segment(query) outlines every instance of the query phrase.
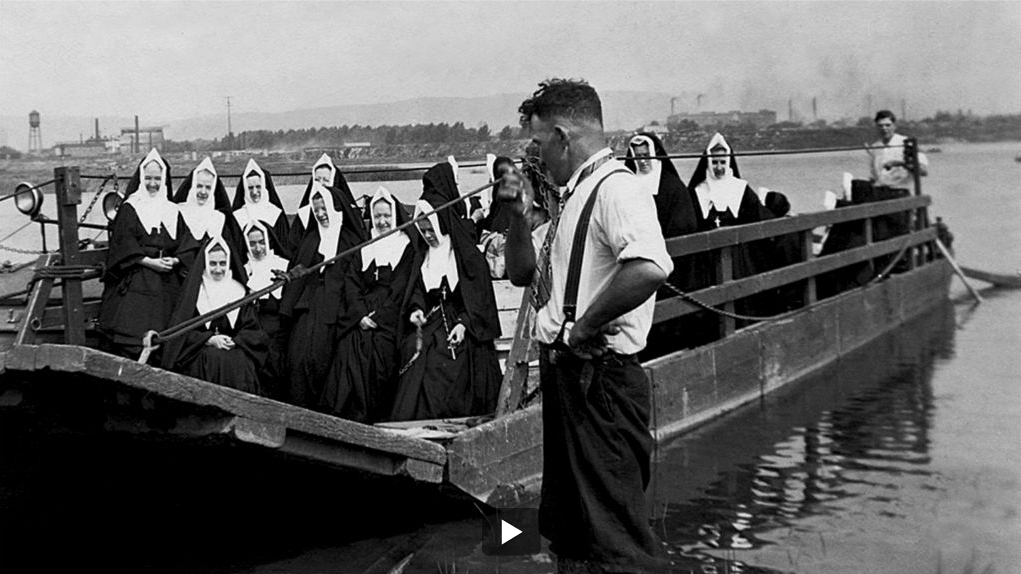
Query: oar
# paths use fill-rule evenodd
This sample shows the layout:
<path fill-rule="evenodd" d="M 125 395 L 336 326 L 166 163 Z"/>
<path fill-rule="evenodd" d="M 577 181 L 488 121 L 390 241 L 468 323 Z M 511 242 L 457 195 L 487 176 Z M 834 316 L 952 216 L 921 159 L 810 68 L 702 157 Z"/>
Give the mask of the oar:
<path fill-rule="evenodd" d="M 961 266 L 962 271 L 970 278 L 982 281 L 1000 287 L 1016 289 L 1021 288 L 1021 273 L 1017 273 L 1012 275 L 989 272 L 976 269 L 964 266 Z"/>
<path fill-rule="evenodd" d="M 969 283 L 965 274 L 944 245 L 941 240 L 937 238 L 935 242 L 938 248 L 942 254 L 952 266 L 955 272 L 978 303 L 982 303 L 983 299 L 976 289 Z"/>

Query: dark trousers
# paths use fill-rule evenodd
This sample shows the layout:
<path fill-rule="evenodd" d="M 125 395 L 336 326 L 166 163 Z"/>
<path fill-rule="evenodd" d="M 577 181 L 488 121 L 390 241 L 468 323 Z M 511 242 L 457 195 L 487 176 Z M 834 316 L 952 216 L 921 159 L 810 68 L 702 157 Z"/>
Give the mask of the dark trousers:
<path fill-rule="evenodd" d="M 649 431 L 650 399 L 648 380 L 636 357 L 610 354 L 592 363 L 591 381 L 586 392 L 582 388 L 582 370 L 586 362 L 569 353 L 558 354 L 544 347 L 540 355 L 543 414 L 544 464 L 539 521 L 541 534 L 551 541 L 551 548 L 566 571 L 579 568 L 593 572 L 663 572 L 667 567 L 657 540 L 650 527 L 644 494 L 649 481 L 653 439 Z"/>

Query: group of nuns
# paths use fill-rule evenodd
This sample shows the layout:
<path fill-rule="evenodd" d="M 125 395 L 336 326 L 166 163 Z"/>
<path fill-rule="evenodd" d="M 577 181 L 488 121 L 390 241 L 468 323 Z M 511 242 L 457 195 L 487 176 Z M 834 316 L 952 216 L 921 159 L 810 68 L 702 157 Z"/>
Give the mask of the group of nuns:
<path fill-rule="evenodd" d="M 669 155 L 656 134 L 640 132 L 629 139 L 625 165 L 634 172 L 654 199 L 663 236 L 667 239 L 724 227 L 760 222 L 788 215 L 790 207 L 787 198 L 777 191 L 764 191 L 760 196 L 741 176 L 733 150 L 722 134 L 716 133 L 705 148 L 687 185 L 683 183 L 672 161 L 654 157 Z M 718 339 L 722 333 L 718 314 L 705 311 L 657 324 L 646 351 L 649 357 L 680 348 L 690 348 Z M 733 251 L 733 277 L 737 279 L 785 266 L 797 261 L 800 254 L 800 237 L 793 235 L 744 243 Z M 704 252 L 674 258 L 674 270 L 667 282 L 686 293 L 718 284 L 715 259 Z M 745 316 L 768 317 L 800 306 L 800 290 L 786 287 L 736 301 L 736 311 Z M 657 294 L 658 298 L 674 296 L 674 291 L 664 286 Z"/>
<path fill-rule="evenodd" d="M 156 356 L 161 367 L 222 385 L 356 421 L 415 420 L 488 414 L 495 409 L 501 374 L 494 343 L 501 331 L 489 269 L 476 245 L 478 230 L 463 201 L 416 224 L 334 260 L 338 256 L 409 221 L 409 210 L 381 186 L 360 210 L 342 173 L 325 154 L 316 163 L 294 219 L 287 219 L 269 173 L 251 159 L 242 174 L 232 203 L 209 158 L 200 162 L 173 194 L 169 165 L 154 148 L 138 165 L 111 226 L 110 242 L 98 328 L 105 351 L 137 359 L 147 331 L 166 332 Z M 442 162 L 425 172 L 422 196 L 412 209 L 417 217 L 459 197 L 454 165 Z M 180 333 L 166 331 L 257 292 L 266 291 L 259 298 Z M 288 281 L 273 290 L 271 286 L 282 277 Z"/>

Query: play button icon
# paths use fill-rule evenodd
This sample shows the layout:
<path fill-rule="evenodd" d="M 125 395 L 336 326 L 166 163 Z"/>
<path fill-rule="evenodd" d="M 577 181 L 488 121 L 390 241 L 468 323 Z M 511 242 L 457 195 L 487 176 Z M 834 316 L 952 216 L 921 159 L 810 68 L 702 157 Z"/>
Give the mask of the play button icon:
<path fill-rule="evenodd" d="M 501 525 L 501 546 L 522 533 L 522 531 L 506 521 L 501 519 L 500 521 Z"/>
<path fill-rule="evenodd" d="M 482 548 L 484 554 L 498 556 L 527 555 L 538 554 L 541 550 L 541 539 L 538 528 L 538 513 L 536 508 L 512 508 L 510 509 L 494 509 L 486 513 L 486 519 L 489 524 L 490 536 L 488 541 Z"/>

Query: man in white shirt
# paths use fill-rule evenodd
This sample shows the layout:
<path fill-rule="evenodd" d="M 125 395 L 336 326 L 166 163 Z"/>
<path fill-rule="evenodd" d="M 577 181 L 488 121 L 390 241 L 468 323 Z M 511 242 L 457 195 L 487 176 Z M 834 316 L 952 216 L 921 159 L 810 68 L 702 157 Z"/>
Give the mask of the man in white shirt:
<path fill-rule="evenodd" d="M 648 484 L 653 440 L 649 432 L 651 388 L 635 354 L 645 347 L 655 308 L 654 294 L 673 269 L 658 222 L 653 198 L 605 145 L 600 100 L 594 89 L 582 81 L 548 80 L 520 108 L 521 120 L 555 184 L 564 187 L 559 215 L 533 233 L 527 221 L 534 193 L 526 179 L 517 174 L 506 175 L 498 195 L 512 214 L 505 251 L 508 275 L 515 285 L 533 285 L 533 307 L 537 308 L 534 337 L 541 345 L 540 366 L 543 401 L 544 468 L 540 520 L 540 532 L 550 541 L 561 571 L 660 571 L 666 564 L 649 523 L 643 493 Z M 570 264 L 579 226 L 588 227 L 578 240 L 585 245 L 573 290 L 569 287 Z M 577 293 L 572 307 L 570 291 Z"/>
<path fill-rule="evenodd" d="M 872 181 L 877 185 L 882 185 L 894 188 L 900 188 L 911 189 L 913 182 L 913 175 L 904 159 L 904 149 L 905 136 L 896 133 L 896 118 L 891 110 L 880 110 L 876 115 L 874 120 L 880 139 L 868 148 L 871 160 L 870 165 Z M 921 176 L 927 176 L 928 160 L 924 153 L 918 152 L 918 169 Z"/>

